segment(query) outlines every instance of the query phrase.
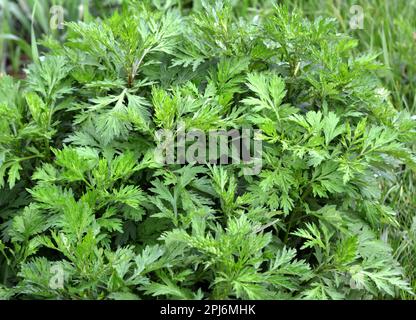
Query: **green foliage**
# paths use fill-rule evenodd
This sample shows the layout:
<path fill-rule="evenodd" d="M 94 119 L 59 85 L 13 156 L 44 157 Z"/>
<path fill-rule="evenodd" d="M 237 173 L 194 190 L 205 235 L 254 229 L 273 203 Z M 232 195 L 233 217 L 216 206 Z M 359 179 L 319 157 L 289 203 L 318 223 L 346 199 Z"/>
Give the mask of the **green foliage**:
<path fill-rule="evenodd" d="M 391 93 L 391 99 L 395 107 L 399 110 L 406 110 L 414 114 L 416 108 L 415 87 L 415 66 L 414 62 L 415 50 L 414 46 L 416 25 L 413 18 L 416 13 L 416 1 L 412 0 L 404 2 L 400 1 L 377 0 L 363 1 L 359 4 L 363 9 L 364 19 L 363 29 L 351 29 L 348 21 L 355 13 L 350 12 L 351 7 L 358 4 L 352 0 L 340 1 L 331 1 L 313 0 L 309 1 L 290 1 L 289 3 L 295 7 L 301 7 L 305 14 L 313 18 L 320 16 L 328 16 L 336 18 L 339 24 L 339 30 L 347 32 L 360 41 L 355 53 L 370 50 L 379 55 L 379 59 L 386 67 L 378 74 L 386 87 Z M 394 182 L 383 183 L 384 202 L 394 207 L 398 213 L 399 229 L 385 229 L 385 235 L 393 246 L 399 259 L 403 263 L 407 275 L 411 280 L 413 288 L 416 288 L 415 257 L 416 244 L 414 235 L 414 223 L 416 203 L 415 190 L 415 174 L 411 167 L 406 166 L 395 175 Z M 408 140 L 412 145 L 414 151 L 414 140 Z M 403 297 L 412 298 L 409 294 Z"/>
<path fill-rule="evenodd" d="M 264 15 L 236 19 L 235 12 L 229 1 L 203 2 L 200 8 L 188 11 L 179 6 L 163 7 L 133 1 L 109 18 L 69 24 L 67 40 L 63 45 L 53 44 L 45 58 L 29 66 L 26 81 L 16 81 L 7 76 L 0 79 L 0 102 L 0 183 L 0 217 L 2 240 L 0 244 L 0 298 L 107 299 L 360 299 L 393 298 L 404 292 L 414 294 L 389 244 L 383 238 L 385 228 L 398 228 L 396 213 L 383 203 L 381 184 L 393 177 L 400 165 L 416 166 L 414 154 L 405 144 L 415 137 L 415 124 L 409 113 L 394 110 L 374 72 L 380 67 L 372 55 L 352 56 L 358 41 L 337 32 L 334 20 L 320 19 L 312 22 L 280 5 Z M 242 165 L 161 165 L 154 157 L 159 129 L 179 130 L 196 128 L 206 131 L 244 127 L 260 128 L 263 147 L 261 172 L 254 176 L 246 176 Z"/>

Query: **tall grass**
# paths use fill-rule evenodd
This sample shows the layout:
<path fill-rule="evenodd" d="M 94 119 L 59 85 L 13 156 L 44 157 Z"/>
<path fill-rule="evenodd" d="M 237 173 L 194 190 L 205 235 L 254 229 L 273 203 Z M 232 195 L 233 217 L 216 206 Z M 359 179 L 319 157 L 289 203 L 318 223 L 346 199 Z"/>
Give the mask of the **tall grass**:
<path fill-rule="evenodd" d="M 87 19 L 91 8 L 95 15 L 110 13 L 110 8 L 121 3 L 123 0 L 17 0 L 0 0 L 0 72 L 13 74 L 18 73 L 24 63 L 33 59 L 33 51 L 30 44 L 33 37 L 38 39 L 47 33 L 58 37 L 61 33 L 57 30 L 53 30 L 50 26 L 51 14 L 51 8 L 54 6 L 61 6 L 64 10 L 64 17 L 65 21 L 74 21 Z"/>

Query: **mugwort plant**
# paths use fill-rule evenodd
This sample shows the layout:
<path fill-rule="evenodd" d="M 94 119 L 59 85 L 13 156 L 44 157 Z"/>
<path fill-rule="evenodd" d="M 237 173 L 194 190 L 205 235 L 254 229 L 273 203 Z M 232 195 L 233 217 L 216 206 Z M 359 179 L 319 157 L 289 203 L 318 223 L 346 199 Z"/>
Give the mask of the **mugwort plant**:
<path fill-rule="evenodd" d="M 399 297 L 402 292 L 413 295 L 409 282 L 384 235 L 399 226 L 395 210 L 383 203 L 382 187 L 390 183 L 401 166 L 416 167 L 415 156 L 408 144 L 415 140 L 415 121 L 409 112 L 395 110 L 375 71 L 381 68 L 374 54 L 352 54 L 358 41 L 338 31 L 333 19 L 308 20 L 300 13 L 279 5 L 268 11 L 237 16 L 230 1 L 203 1 L 199 9 L 186 9 L 172 2 L 130 1 L 108 18 L 66 23 L 66 40 L 62 43 L 48 37 L 41 44 L 49 50 L 27 68 L 23 81 L 5 75 L 0 78 L 0 298 L 9 299 L 371 299 Z"/>

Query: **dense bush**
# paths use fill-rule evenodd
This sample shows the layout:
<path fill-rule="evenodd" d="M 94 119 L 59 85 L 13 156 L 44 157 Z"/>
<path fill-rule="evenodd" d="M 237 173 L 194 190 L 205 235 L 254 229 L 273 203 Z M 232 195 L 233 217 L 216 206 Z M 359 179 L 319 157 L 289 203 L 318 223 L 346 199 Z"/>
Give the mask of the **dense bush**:
<path fill-rule="evenodd" d="M 27 79 L 21 82 L 4 75 L 0 81 L 0 221 L 2 225 L 0 295 L 5 298 L 56 298 L 125 299 L 132 298 L 235 299 L 279 299 L 286 298 L 341 299 L 397 297 L 401 291 L 412 291 L 384 236 L 387 229 L 398 227 L 394 211 L 382 203 L 381 189 L 403 164 L 415 168 L 414 155 L 405 145 L 415 139 L 415 124 L 408 113 L 396 111 L 374 72 L 380 67 L 373 56 L 352 54 L 358 41 L 336 32 L 335 21 L 323 19 L 309 20 L 280 6 L 265 15 L 237 19 L 229 5 L 217 2 L 189 15 L 170 7 L 153 8 L 132 0 L 129 6 L 109 19 L 68 24 L 68 37 L 64 46 L 50 39 L 45 44 L 51 51 L 27 69 Z M 155 158 L 159 129 L 182 130 L 181 126 L 205 131 L 250 128 L 261 129 L 263 167 L 257 176 L 244 175 L 244 164 L 216 165 L 161 165 Z M 62 287 L 58 281 L 61 271 L 65 278 Z"/>

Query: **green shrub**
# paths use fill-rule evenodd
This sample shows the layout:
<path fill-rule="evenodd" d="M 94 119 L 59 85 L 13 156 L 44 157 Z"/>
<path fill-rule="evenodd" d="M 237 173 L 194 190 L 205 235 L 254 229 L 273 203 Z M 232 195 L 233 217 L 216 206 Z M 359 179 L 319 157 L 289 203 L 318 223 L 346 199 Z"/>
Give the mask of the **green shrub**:
<path fill-rule="evenodd" d="M 0 83 L 0 167 L 2 240 L 0 244 L 1 296 L 5 298 L 107 299 L 158 298 L 201 299 L 363 299 L 396 297 L 403 291 L 413 294 L 384 236 L 386 228 L 397 228 L 395 212 L 383 204 L 381 197 L 382 181 L 394 178 L 395 171 L 404 164 L 415 168 L 414 154 L 405 147 L 415 136 L 415 124 L 408 113 L 396 111 L 374 73 L 380 67 L 371 55 L 351 55 L 358 41 L 336 32 L 334 21 L 320 18 L 312 22 L 282 7 L 276 7 L 270 15 L 236 19 L 230 4 L 219 2 L 186 15 L 172 7 L 151 8 L 132 1 L 130 6 L 105 21 L 70 23 L 67 42 L 63 45 L 49 41 L 50 52 L 30 68 L 25 82 L 3 77 Z M 226 165 L 162 164 L 155 158 L 160 130 L 200 130 L 204 132 L 244 128 L 260 129 L 263 146 L 261 173 L 247 176 L 243 162 Z"/>

